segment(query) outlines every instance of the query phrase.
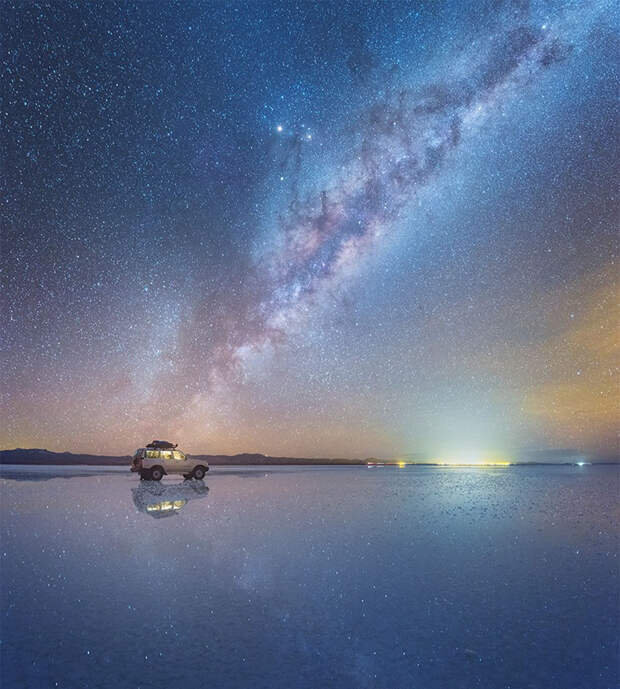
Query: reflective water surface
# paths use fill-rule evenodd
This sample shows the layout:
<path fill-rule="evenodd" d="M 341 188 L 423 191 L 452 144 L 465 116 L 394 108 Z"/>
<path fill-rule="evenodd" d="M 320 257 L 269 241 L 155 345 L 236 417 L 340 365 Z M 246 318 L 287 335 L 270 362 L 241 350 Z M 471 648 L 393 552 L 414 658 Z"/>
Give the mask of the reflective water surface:
<path fill-rule="evenodd" d="M 552 688 L 618 688 L 619 595 L 618 524 L 619 467 L 582 467 L 442 468 L 287 467 L 213 468 L 203 483 L 167 477 L 161 484 L 141 483 L 126 470 L 3 468 L 0 477 L 1 517 L 2 687 L 136 688 L 183 687 L 250 688 Z"/>

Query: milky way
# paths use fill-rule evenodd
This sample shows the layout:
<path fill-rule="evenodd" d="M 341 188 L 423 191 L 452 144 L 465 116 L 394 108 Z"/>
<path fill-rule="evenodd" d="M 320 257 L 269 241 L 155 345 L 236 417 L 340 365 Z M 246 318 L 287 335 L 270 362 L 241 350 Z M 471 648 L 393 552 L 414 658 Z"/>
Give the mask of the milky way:
<path fill-rule="evenodd" d="M 125 5 L 8 6 L 3 72 L 7 96 L 3 142 L 7 165 L 3 211 L 4 339 L 3 444 L 124 453 L 153 436 L 171 436 L 189 450 L 385 456 L 463 446 L 509 452 L 514 448 L 567 446 L 607 456 L 614 451 L 615 365 L 608 336 L 613 329 L 617 242 L 617 18 L 614 3 L 459 3 L 425 6 L 408 3 L 275 2 L 164 5 L 149 9 Z"/>
<path fill-rule="evenodd" d="M 275 243 L 277 247 L 268 258 L 270 282 L 268 286 L 269 295 L 257 308 L 250 338 L 240 344 L 228 343 L 229 359 L 219 359 L 210 375 L 220 383 L 223 369 L 243 367 L 248 357 L 254 363 L 263 349 L 270 353 L 273 347 L 284 343 L 290 334 L 299 334 L 322 304 L 336 300 L 343 283 L 359 272 L 360 264 L 389 234 L 402 211 L 415 199 L 417 193 L 440 173 L 451 150 L 459 146 L 464 128 L 471 130 L 482 125 L 486 113 L 525 88 L 533 88 L 538 74 L 567 58 L 573 47 L 568 40 L 547 29 L 518 23 L 499 33 L 483 47 L 484 54 L 470 59 L 470 70 L 454 82 L 438 82 L 415 88 L 392 86 L 385 97 L 377 101 L 358 116 L 359 140 L 351 158 L 338 172 L 333 186 L 303 200 L 295 193 L 290 205 L 278 219 Z M 285 158 L 294 157 L 297 171 L 303 166 L 302 151 L 303 132 L 294 132 Z"/>
<path fill-rule="evenodd" d="M 272 260 L 274 288 L 272 298 L 262 305 L 266 315 L 259 343 L 265 338 L 276 341 L 298 327 L 325 295 L 337 290 L 341 282 L 349 277 L 359 263 L 386 235 L 404 207 L 414 199 L 417 192 L 441 170 L 450 151 L 459 145 L 463 128 L 480 125 L 481 113 L 514 95 L 515 90 L 529 86 L 541 72 L 570 54 L 571 45 L 544 30 L 521 25 L 497 36 L 481 64 L 475 65 L 470 76 L 455 83 L 435 83 L 420 89 L 393 88 L 385 100 L 379 101 L 360 116 L 361 143 L 352 159 L 339 174 L 340 178 L 334 187 L 303 202 L 294 202 L 278 228 L 281 244 Z"/>

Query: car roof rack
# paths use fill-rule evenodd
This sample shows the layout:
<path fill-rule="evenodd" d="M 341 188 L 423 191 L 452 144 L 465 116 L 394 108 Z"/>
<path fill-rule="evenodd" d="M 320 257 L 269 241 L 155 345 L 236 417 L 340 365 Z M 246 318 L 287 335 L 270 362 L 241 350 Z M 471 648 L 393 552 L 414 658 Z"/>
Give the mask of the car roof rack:
<path fill-rule="evenodd" d="M 173 444 L 167 441 L 154 440 L 145 447 L 148 449 L 175 449 L 178 444 Z"/>

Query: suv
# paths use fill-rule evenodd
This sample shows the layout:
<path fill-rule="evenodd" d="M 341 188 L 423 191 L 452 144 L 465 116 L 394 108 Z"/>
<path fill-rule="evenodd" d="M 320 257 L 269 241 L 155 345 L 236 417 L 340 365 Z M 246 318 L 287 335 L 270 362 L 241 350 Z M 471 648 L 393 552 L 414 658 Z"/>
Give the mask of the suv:
<path fill-rule="evenodd" d="M 174 445 L 163 441 L 154 441 L 144 448 L 139 448 L 133 455 L 131 467 L 131 472 L 139 472 L 141 480 L 149 480 L 160 481 L 163 476 L 169 474 L 182 474 L 186 479 L 193 478 L 201 480 L 209 469 L 208 464 L 202 461 L 189 458 Z"/>

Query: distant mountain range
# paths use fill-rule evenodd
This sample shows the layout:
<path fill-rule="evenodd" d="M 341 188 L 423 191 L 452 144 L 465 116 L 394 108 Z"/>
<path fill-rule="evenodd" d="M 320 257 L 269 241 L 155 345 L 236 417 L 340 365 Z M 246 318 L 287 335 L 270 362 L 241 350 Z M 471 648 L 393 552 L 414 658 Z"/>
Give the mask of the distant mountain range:
<path fill-rule="evenodd" d="M 235 455 L 189 455 L 214 466 L 239 465 L 355 465 L 378 464 L 405 464 L 435 466 L 441 463 L 421 455 L 407 455 L 391 460 L 381 460 L 374 458 L 361 459 L 273 457 L 257 453 L 243 453 Z M 64 452 L 55 452 L 44 449 L 28 449 L 0 450 L 0 465 L 57 465 L 130 466 L 131 456 L 110 456 Z M 586 463 L 609 464 L 618 462 L 618 458 L 614 457 L 591 460 L 572 450 L 523 451 L 509 464 L 516 465 L 552 465 Z"/>
<path fill-rule="evenodd" d="M 33 465 L 68 465 L 129 466 L 131 462 L 131 456 L 109 456 L 86 454 L 76 454 L 68 452 L 54 452 L 44 449 L 18 449 L 0 451 L 0 464 Z M 377 460 L 369 460 L 333 458 L 308 458 L 274 457 L 257 454 L 244 453 L 235 455 L 190 455 L 212 465 L 358 465 Z"/>

